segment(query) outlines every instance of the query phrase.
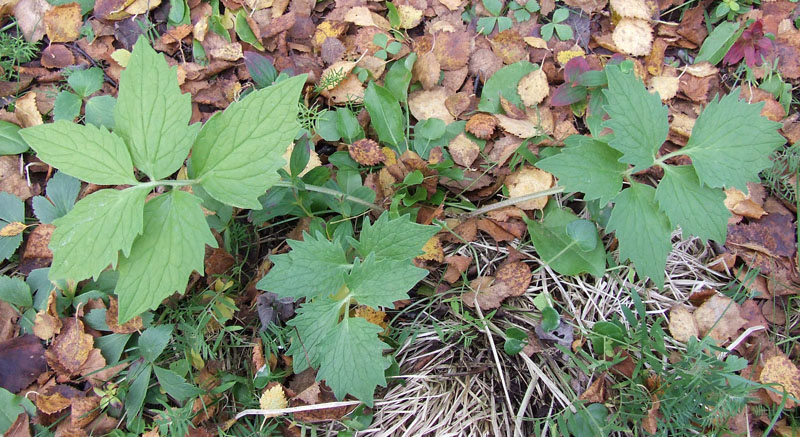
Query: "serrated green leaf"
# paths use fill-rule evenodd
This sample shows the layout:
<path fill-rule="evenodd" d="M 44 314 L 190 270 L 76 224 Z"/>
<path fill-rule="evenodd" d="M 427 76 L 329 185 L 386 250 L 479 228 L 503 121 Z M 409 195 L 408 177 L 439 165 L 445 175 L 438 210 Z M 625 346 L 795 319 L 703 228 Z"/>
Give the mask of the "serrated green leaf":
<path fill-rule="evenodd" d="M 28 308 L 33 306 L 31 290 L 29 286 L 24 281 L 19 278 L 6 276 L 0 276 L 0 300 L 16 306 L 19 308 Z"/>
<path fill-rule="evenodd" d="M 364 259 L 371 253 L 375 253 L 375 260 L 387 259 L 401 261 L 409 261 L 422 253 L 422 247 L 438 231 L 438 227 L 421 225 L 411 221 L 408 215 L 391 220 L 385 212 L 372 224 L 365 220 L 358 242 L 352 241 L 353 246 Z"/>
<path fill-rule="evenodd" d="M 345 303 L 344 301 L 334 300 L 329 297 L 319 297 L 300 306 L 295 317 L 286 323 L 295 329 L 291 336 L 292 340 L 288 352 L 293 358 L 293 369 L 296 374 L 310 367 L 318 368 L 322 358 L 324 343 L 329 332 L 333 331 L 339 320 L 340 310 Z"/>
<path fill-rule="evenodd" d="M 53 253 L 53 261 L 49 274 L 51 278 L 80 280 L 90 277 L 97 278 L 109 265 L 116 266 L 119 250 L 127 257 L 136 238 L 143 230 L 143 211 L 148 190 L 134 188 L 124 190 L 104 189 L 91 194 L 80 200 L 69 213 L 53 222 L 56 228 L 53 232 L 49 245 Z"/>
<path fill-rule="evenodd" d="M 427 275 L 428 271 L 414 266 L 410 262 L 385 259 L 378 261 L 373 252 L 362 262 L 358 259 L 354 262 L 352 270 L 346 281 L 350 294 L 359 304 L 369 306 L 377 309 L 381 307 L 394 308 L 393 302 L 407 298 L 409 290 Z"/>
<path fill-rule="evenodd" d="M 567 234 L 567 225 L 580 219 L 573 213 L 559 207 L 553 202 L 549 202 L 543 211 L 544 217 L 542 221 L 526 220 L 531 238 L 539 257 L 557 272 L 566 275 L 575 275 L 586 272 L 596 276 L 601 276 L 605 269 L 605 250 L 602 244 L 597 244 L 593 250 L 585 251 L 580 248 L 577 242 Z"/>
<path fill-rule="evenodd" d="M 81 184 L 79 180 L 59 171 L 48 181 L 46 189 L 47 198 L 40 196 L 35 196 L 32 200 L 35 215 L 41 223 L 50 223 L 68 213 L 74 205 L 81 188 Z"/>
<path fill-rule="evenodd" d="M 0 229 L 13 222 L 24 222 L 25 218 L 25 208 L 24 204 L 20 199 L 13 195 L 4 191 L 0 191 Z M 22 232 L 18 235 L 7 237 L 0 237 L 0 260 L 5 260 L 12 256 L 21 243 L 23 238 Z"/>
<path fill-rule="evenodd" d="M 619 253 L 622 260 L 631 260 L 641 277 L 649 277 L 659 288 L 664 286 L 664 271 L 667 257 L 672 248 L 671 241 L 672 228 L 667 217 L 660 211 L 655 199 L 655 188 L 634 182 L 631 186 L 620 193 L 615 200 L 615 205 L 608 224 L 608 230 L 615 232 L 619 242 Z"/>
<path fill-rule="evenodd" d="M 87 97 L 101 89 L 104 79 L 104 75 L 103 70 L 97 67 L 93 67 L 85 70 L 73 70 L 69 75 L 67 81 L 71 88 L 82 98 Z"/>
<path fill-rule="evenodd" d="M 782 125 L 759 115 L 764 103 L 751 104 L 739 99 L 739 90 L 736 89 L 718 101 L 712 101 L 698 117 L 687 145 L 680 151 L 691 158 L 700 181 L 713 188 L 733 187 L 747 191 L 746 182 L 759 180 L 759 172 L 771 166 L 772 162 L 769 158 L 772 151 L 785 143 L 785 138 L 777 131 Z"/>
<path fill-rule="evenodd" d="M 153 369 L 160 386 L 173 398 L 181 402 L 182 402 L 205 393 L 204 391 L 194 385 L 189 383 L 182 377 L 174 371 L 156 366 Z"/>
<path fill-rule="evenodd" d="M 559 179 L 559 185 L 564 186 L 567 191 L 579 191 L 585 193 L 584 200 L 599 199 L 602 205 L 607 204 L 622 189 L 623 174 L 627 169 L 627 165 L 619 161 L 622 154 L 605 143 L 588 137 L 574 135 L 567 138 L 566 145 L 560 153 L 551 157 L 538 161 L 535 165 L 541 169 L 551 173 Z"/>
<path fill-rule="evenodd" d="M 70 122 L 74 121 L 80 114 L 80 110 L 82 105 L 82 99 L 77 95 L 68 91 L 60 91 L 56 97 L 53 108 L 53 120 L 57 121 L 62 120 Z"/>
<path fill-rule="evenodd" d="M 377 335 L 384 329 L 369 322 L 362 318 L 352 317 L 344 319 L 329 332 L 322 344 L 322 359 L 317 378 L 325 381 L 333 391 L 337 399 L 342 399 L 349 393 L 369 406 L 373 407 L 373 396 L 377 385 L 386 386 L 384 370 L 391 365 L 390 360 L 383 355 L 383 350 L 390 347 L 379 339 Z"/>
<path fill-rule="evenodd" d="M 364 97 L 364 104 L 369 114 L 373 127 L 377 133 L 380 141 L 392 147 L 397 151 L 401 153 L 407 150 L 404 127 L 405 123 L 402 110 L 398 101 L 391 92 L 385 88 L 370 81 L 366 89 Z"/>
<path fill-rule="evenodd" d="M 136 184 L 131 157 L 125 144 L 121 138 L 105 129 L 89 125 L 80 125 L 65 121 L 58 121 L 53 123 L 38 125 L 21 130 L 20 134 L 36 152 L 39 159 L 78 179 L 101 185 Z"/>
<path fill-rule="evenodd" d="M 614 137 L 608 144 L 624 154 L 619 161 L 634 165 L 634 171 L 643 170 L 653 165 L 657 152 L 666 139 L 669 128 L 667 108 L 662 104 L 659 96 L 648 92 L 641 81 L 632 73 L 623 73 L 618 66 L 610 66 L 606 69 L 608 80 L 608 89 L 604 91 L 609 102 L 605 107 L 611 119 L 605 124 L 614 131 Z"/>
<path fill-rule="evenodd" d="M 116 98 L 108 95 L 98 95 L 88 100 L 85 106 L 85 119 L 86 123 L 92 124 L 98 127 L 104 127 L 107 129 L 114 129 L 115 125 L 113 115 L 116 102 Z"/>
<path fill-rule="evenodd" d="M 217 113 L 206 122 L 197 137 L 192 153 L 191 162 L 195 176 L 209 195 L 222 202 L 233 206 L 252 209 L 262 208 L 257 198 L 281 178 L 277 172 L 285 163 L 282 156 L 298 132 L 299 127 L 296 121 L 298 100 L 306 75 L 299 75 L 251 93 L 244 99 L 229 106 L 225 111 Z"/>
<path fill-rule="evenodd" d="M 29 146 L 22 138 L 19 134 L 20 127 L 15 124 L 5 121 L 0 120 L 0 155 L 7 155 L 23 153 L 28 150 Z"/>
<path fill-rule="evenodd" d="M 500 100 L 500 96 L 504 97 L 512 103 L 518 106 L 522 106 L 522 101 L 517 90 L 518 83 L 523 77 L 539 67 L 527 61 L 519 61 L 519 62 L 503 67 L 485 81 L 478 108 L 481 111 L 493 113 L 500 113 L 501 107 Z"/>
<path fill-rule="evenodd" d="M 119 260 L 119 278 L 116 289 L 119 300 L 119 322 L 123 323 L 146 310 L 156 308 L 163 299 L 176 292 L 183 293 L 187 285 L 189 276 L 195 270 L 201 273 L 204 271 L 204 245 L 217 246 L 216 241 L 208 228 L 199 198 L 183 191 L 174 189 L 168 193 L 161 195 L 147 202 L 144 207 L 143 233 L 135 241 L 128 256 Z"/>
<path fill-rule="evenodd" d="M 173 325 L 159 325 L 150 327 L 143 331 L 138 340 L 138 345 L 141 355 L 147 360 L 152 363 L 156 361 L 168 344 L 172 337 Z"/>
<path fill-rule="evenodd" d="M 685 235 L 691 234 L 699 237 L 704 240 L 711 239 L 723 244 L 727 234 L 727 222 L 731 214 L 724 203 L 725 197 L 724 191 L 701 184 L 692 166 L 664 166 L 664 176 L 657 187 L 655 199 L 669 219 L 673 227 L 680 226 Z"/>
<path fill-rule="evenodd" d="M 189 126 L 192 111 L 190 93 L 183 94 L 178 85 L 176 67 L 170 68 L 163 56 L 152 49 L 144 36 L 140 36 L 134 47 L 127 68 L 121 73 L 117 103 L 114 108 L 115 132 L 125 139 L 136 167 L 153 179 L 161 179 L 177 171 L 183 163 L 199 129 L 199 124 Z"/>
<path fill-rule="evenodd" d="M 335 244 L 327 240 L 323 235 L 318 233 L 313 236 L 304 233 L 302 241 L 288 240 L 291 250 L 286 254 L 274 255 L 269 258 L 274 264 L 266 276 L 259 281 L 257 285 L 258 289 L 274 292 L 282 297 L 291 297 L 295 299 L 308 298 L 337 292 L 344 283 L 346 274 L 350 266 L 346 258 L 344 250 L 340 244 Z"/>

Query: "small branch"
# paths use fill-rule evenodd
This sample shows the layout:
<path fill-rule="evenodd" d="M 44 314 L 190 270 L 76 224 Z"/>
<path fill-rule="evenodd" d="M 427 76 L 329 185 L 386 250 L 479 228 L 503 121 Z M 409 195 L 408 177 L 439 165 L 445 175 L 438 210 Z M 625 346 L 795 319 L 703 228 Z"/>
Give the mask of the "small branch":
<path fill-rule="evenodd" d="M 238 420 L 242 417 L 249 415 L 261 415 L 269 417 L 274 417 L 297 412 L 310 411 L 348 406 L 355 406 L 361 404 L 361 401 L 344 401 L 340 402 L 333 402 L 302 406 L 279 409 L 249 409 L 241 411 L 235 416 L 234 420 Z"/>
<path fill-rule="evenodd" d="M 482 207 L 467 214 L 467 217 L 473 217 L 499 209 L 542 197 L 559 193 L 564 192 L 564 187 L 557 186 L 550 189 L 512 198 Z"/>
<path fill-rule="evenodd" d="M 365 206 L 377 212 L 384 212 L 384 209 L 375 204 L 339 191 L 324 187 L 306 184 L 305 183 L 304 189 L 308 191 L 316 192 L 341 198 L 345 200 Z M 298 188 L 286 181 L 280 181 L 272 186 L 290 188 Z"/>
<path fill-rule="evenodd" d="M 200 180 L 191 179 L 189 180 L 157 180 L 141 183 L 133 186 L 139 188 L 154 188 L 160 186 L 188 186 L 200 183 Z"/>

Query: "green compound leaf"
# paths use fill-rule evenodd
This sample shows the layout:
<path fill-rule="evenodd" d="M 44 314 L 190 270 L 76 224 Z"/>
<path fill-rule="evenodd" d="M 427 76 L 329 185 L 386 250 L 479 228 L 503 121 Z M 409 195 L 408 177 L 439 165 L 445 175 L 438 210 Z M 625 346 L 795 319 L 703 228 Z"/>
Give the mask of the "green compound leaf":
<path fill-rule="evenodd" d="M 36 152 L 38 158 L 69 175 L 88 182 L 101 185 L 136 184 L 131 157 L 125 144 L 121 138 L 105 129 L 89 125 L 79 125 L 63 120 L 22 129 L 19 133 Z"/>
<path fill-rule="evenodd" d="M 374 253 L 376 260 L 390 259 L 400 261 L 409 261 L 422 253 L 422 247 L 439 229 L 434 226 L 426 226 L 415 223 L 410 220 L 410 216 L 406 215 L 395 219 L 389 219 L 388 214 L 384 214 L 372 224 L 365 220 L 361 234 L 358 241 L 353 240 L 352 243 L 362 257 L 366 258 L 370 253 Z"/>
<path fill-rule="evenodd" d="M 537 69 L 537 65 L 531 63 L 527 61 L 519 61 L 519 62 L 503 67 L 486 80 L 481 94 L 481 98 L 478 107 L 480 111 L 495 113 L 500 113 L 501 109 L 500 98 L 501 96 L 518 106 L 522 106 L 522 101 L 517 89 L 519 81 L 526 75 Z"/>
<path fill-rule="evenodd" d="M 75 70 L 69 74 L 67 81 L 70 86 L 81 98 L 85 98 L 98 91 L 101 89 L 104 79 L 104 74 L 102 69 L 97 67 L 93 67 L 85 70 Z"/>
<path fill-rule="evenodd" d="M 204 271 L 204 248 L 206 244 L 216 248 L 216 241 L 210 231 L 200 204 L 201 200 L 195 196 L 183 191 L 174 189 L 168 193 L 158 196 L 145 204 L 143 234 L 135 240 L 129 256 L 119 260 L 119 278 L 116 289 L 119 300 L 119 322 L 123 323 L 133 317 L 147 310 L 156 308 L 163 299 L 176 292 L 183 293 L 187 285 L 189 276 L 195 270 L 201 273 Z"/>
<path fill-rule="evenodd" d="M 47 182 L 46 192 L 47 198 L 40 196 L 35 196 L 32 200 L 35 215 L 39 219 L 41 223 L 51 223 L 55 220 L 65 215 L 72 209 L 79 194 L 81 186 L 81 182 L 79 180 L 59 171 Z"/>
<path fill-rule="evenodd" d="M 336 327 L 340 316 L 340 310 L 345 302 L 331 299 L 330 297 L 319 297 L 300 306 L 295 317 L 286 323 L 291 327 L 295 328 L 288 353 L 293 357 L 293 369 L 296 374 L 310 367 L 318 368 L 322 361 L 324 343 L 328 334 Z"/>
<path fill-rule="evenodd" d="M 383 356 L 383 350 L 390 347 L 378 338 L 377 334 L 384 329 L 361 318 L 344 318 L 328 335 L 322 345 L 323 353 L 323 358 L 318 374 L 318 379 L 324 379 L 329 387 L 333 390 L 337 399 L 341 399 L 347 394 L 351 394 L 369 406 L 373 407 L 373 395 L 377 385 L 386 386 L 384 370 L 392 364 L 388 357 Z"/>
<path fill-rule="evenodd" d="M 350 267 L 341 245 L 330 242 L 320 232 L 312 236 L 304 233 L 302 241 L 289 240 L 289 244 L 292 249 L 286 254 L 270 256 L 270 260 L 275 263 L 266 276 L 259 281 L 257 285 L 258 289 L 274 292 L 282 297 L 291 297 L 295 299 L 310 298 L 338 291 L 345 283 L 345 275 Z"/>
<path fill-rule="evenodd" d="M 363 262 L 356 260 L 346 283 L 352 297 L 360 304 L 375 308 L 384 307 L 393 308 L 396 301 L 408 298 L 408 291 L 427 275 L 428 271 L 414 266 L 406 260 L 402 261 L 386 259 L 378 261 L 372 252 Z"/>
<path fill-rule="evenodd" d="M 565 140 L 566 145 L 560 153 L 551 157 L 538 161 L 535 165 L 541 169 L 553 174 L 559 179 L 559 184 L 565 187 L 566 191 L 579 191 L 585 193 L 584 200 L 590 200 L 599 199 L 601 205 L 606 205 L 622 188 L 623 173 L 627 170 L 627 165 L 619 161 L 623 154 L 610 147 L 606 143 L 584 136 L 572 135 Z"/>
<path fill-rule="evenodd" d="M 17 222 L 24 223 L 25 219 L 25 207 L 23 202 L 17 197 L 4 191 L 0 191 L 0 229 L 13 222 Z M 12 256 L 21 243 L 24 235 L 21 233 L 17 235 L 8 237 L 0 237 L 0 260 L 5 260 Z"/>
<path fill-rule="evenodd" d="M 634 171 L 644 170 L 654 164 L 656 154 L 662 144 L 666 140 L 669 128 L 667 108 L 661 104 L 660 96 L 648 92 L 641 81 L 632 73 L 623 73 L 618 66 L 611 66 L 606 69 L 608 80 L 608 89 L 604 91 L 609 103 L 605 107 L 611 119 L 605 125 L 614 131 L 613 139 L 609 142 L 610 146 L 620 151 L 624 154 L 619 161 L 634 165 Z"/>
<path fill-rule="evenodd" d="M 401 153 L 407 150 L 404 127 L 405 121 L 402 110 L 398 101 L 392 93 L 385 88 L 370 81 L 366 89 L 364 97 L 364 104 L 370 116 L 371 121 L 380 141 L 394 148 L 394 150 Z"/>
<path fill-rule="evenodd" d="M 620 193 L 615 200 L 615 205 L 608 223 L 608 230 L 615 232 L 619 242 L 619 253 L 622 260 L 628 259 L 632 261 L 641 277 L 648 277 L 659 287 L 663 287 L 664 281 L 664 271 L 667 257 L 672 248 L 671 241 L 671 228 L 668 218 L 660 211 L 655 199 L 655 188 L 634 182 L 631 186 Z"/>
<path fill-rule="evenodd" d="M 534 220 L 526 220 L 533 244 L 541 259 L 557 272 L 566 275 L 575 275 L 586 272 L 596 276 L 601 276 L 605 269 L 605 250 L 602 244 L 598 244 L 591 250 L 582 250 L 578 242 L 568 235 L 566 226 L 580 219 L 570 211 L 560 208 L 553 202 L 549 202 L 544 211 L 544 218 L 541 223 Z M 594 230 L 595 238 L 599 239 L 596 228 Z"/>
<path fill-rule="evenodd" d="M 192 153 L 191 162 L 195 176 L 209 195 L 221 202 L 241 208 L 260 209 L 259 196 L 280 179 L 277 170 L 285 164 L 282 156 L 298 132 L 299 127 L 296 121 L 298 100 L 306 75 L 299 75 L 252 93 L 242 100 L 229 106 L 225 111 L 217 113 L 206 122 L 197 137 Z"/>
<path fill-rule="evenodd" d="M 161 179 L 175 172 L 183 164 L 200 125 L 189 126 L 191 115 L 191 94 L 182 94 L 177 81 L 176 68 L 170 68 L 163 56 L 152 49 L 143 35 L 134 46 L 127 68 L 121 74 L 117 103 L 114 108 L 115 132 L 126 140 L 135 166 L 153 179 Z"/>
<path fill-rule="evenodd" d="M 782 126 L 759 115 L 764 103 L 751 104 L 739 99 L 739 90 L 736 89 L 721 99 L 710 102 L 698 118 L 693 128 L 691 137 L 681 152 L 691 158 L 700 181 L 713 188 L 734 187 L 746 191 L 746 182 L 759 180 L 759 172 L 771 166 L 770 153 L 785 142 L 784 137 L 776 130 Z"/>
<path fill-rule="evenodd" d="M 143 230 L 143 211 L 148 190 L 144 189 L 130 188 L 125 190 L 106 189 L 95 192 L 80 200 L 69 213 L 53 222 L 56 227 L 52 235 L 49 246 L 53 252 L 53 262 L 49 272 L 49 278 L 82 280 L 91 277 L 97 278 L 108 265 L 116 266 L 120 249 L 128 257 L 135 239 Z"/>
<path fill-rule="evenodd" d="M 656 200 L 664 213 L 668 216 L 673 227 L 680 226 L 684 233 L 697 236 L 704 240 L 711 239 L 723 244 L 727 234 L 727 221 L 731 215 L 724 204 L 725 196 L 724 191 L 701 184 L 692 166 L 663 166 L 665 173 L 656 190 Z"/>

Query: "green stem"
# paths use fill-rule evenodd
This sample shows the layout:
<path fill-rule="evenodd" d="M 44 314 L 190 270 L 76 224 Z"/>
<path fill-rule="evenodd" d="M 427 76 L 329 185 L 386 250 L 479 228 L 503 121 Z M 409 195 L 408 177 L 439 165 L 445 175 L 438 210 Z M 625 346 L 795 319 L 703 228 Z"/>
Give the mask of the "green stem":
<path fill-rule="evenodd" d="M 368 207 L 377 212 L 383 212 L 384 209 L 375 204 L 356 197 L 330 188 L 306 184 L 304 184 L 304 189 L 308 191 L 316 192 L 342 198 L 348 201 Z M 291 182 L 285 181 L 280 181 L 272 185 L 277 187 L 292 188 L 296 188 Z"/>
<path fill-rule="evenodd" d="M 495 203 L 486 206 L 475 210 L 466 215 L 468 217 L 474 217 L 482 214 L 509 206 L 546 196 L 564 192 L 564 187 L 557 186 L 546 190 L 540 191 L 525 195 L 511 198 Z"/>
<path fill-rule="evenodd" d="M 200 180 L 192 179 L 188 180 L 156 180 L 137 184 L 135 187 L 140 188 L 154 188 L 160 186 L 188 186 L 200 183 Z"/>

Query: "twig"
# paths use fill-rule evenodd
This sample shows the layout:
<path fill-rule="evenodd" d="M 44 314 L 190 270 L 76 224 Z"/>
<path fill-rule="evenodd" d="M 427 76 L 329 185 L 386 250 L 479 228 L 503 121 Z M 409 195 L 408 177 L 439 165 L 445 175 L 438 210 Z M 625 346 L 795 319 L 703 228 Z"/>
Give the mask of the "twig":
<path fill-rule="evenodd" d="M 542 197 L 559 193 L 564 192 L 564 187 L 557 186 L 546 190 L 540 191 L 525 195 L 511 198 L 479 208 L 467 214 L 467 217 L 474 217 L 492 211 Z"/>
<path fill-rule="evenodd" d="M 306 184 L 302 188 L 308 191 L 316 192 L 342 198 L 342 199 L 365 206 L 377 212 L 381 213 L 385 211 L 384 209 L 375 204 L 356 197 L 336 190 L 324 187 Z M 277 187 L 294 188 L 298 188 L 288 181 L 280 181 L 272 185 Z"/>
<path fill-rule="evenodd" d="M 238 420 L 242 417 L 249 415 L 260 415 L 272 417 L 299 412 L 341 407 L 358 405 L 362 403 L 361 401 L 342 401 L 340 402 L 332 402 L 279 409 L 249 409 L 241 411 L 235 416 L 234 420 Z"/>

